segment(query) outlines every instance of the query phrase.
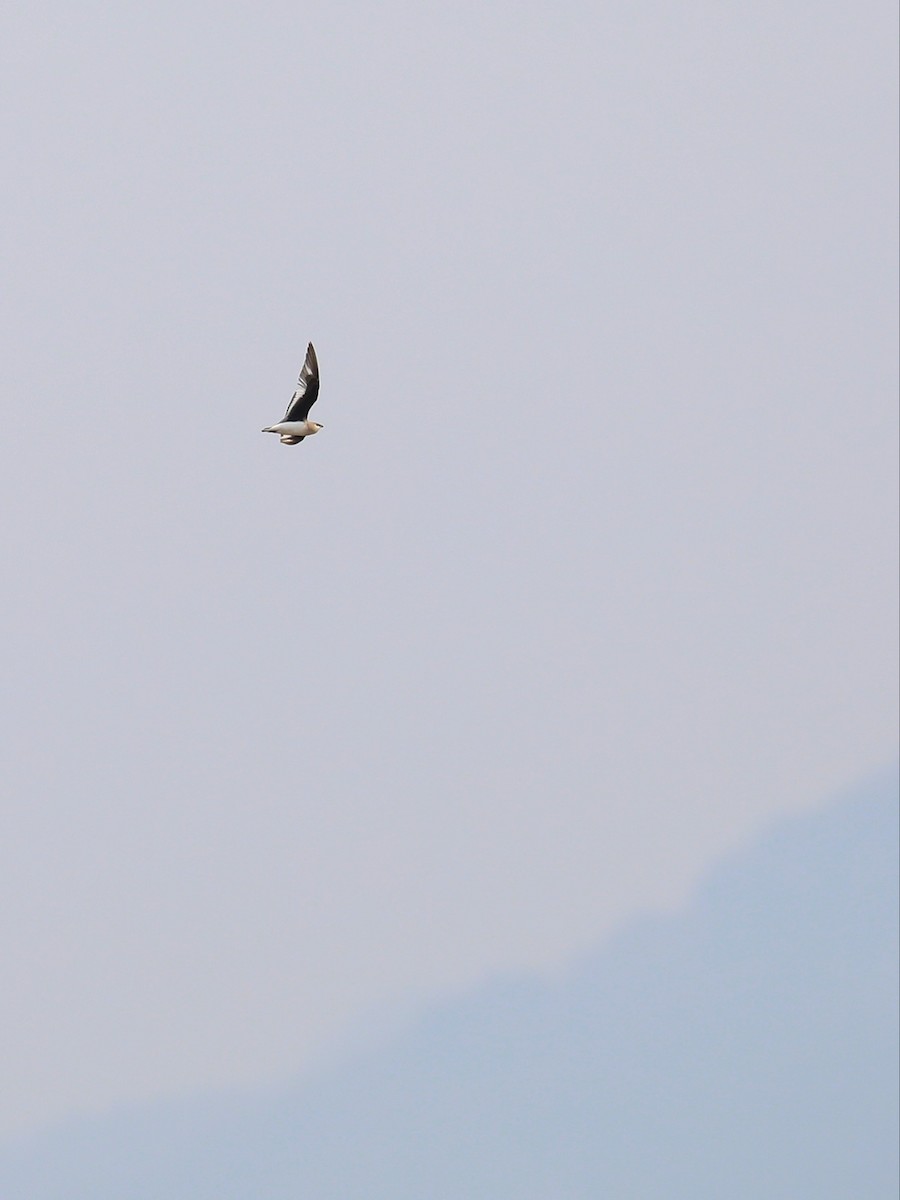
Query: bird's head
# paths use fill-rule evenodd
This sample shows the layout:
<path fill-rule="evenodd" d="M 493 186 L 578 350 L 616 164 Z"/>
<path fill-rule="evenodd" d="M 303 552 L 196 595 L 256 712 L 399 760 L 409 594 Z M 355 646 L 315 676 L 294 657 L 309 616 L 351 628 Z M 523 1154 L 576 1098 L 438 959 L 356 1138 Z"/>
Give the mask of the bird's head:
<path fill-rule="evenodd" d="M 311 422 L 312 427 L 314 432 L 318 432 L 325 427 L 321 424 L 316 422 Z"/>

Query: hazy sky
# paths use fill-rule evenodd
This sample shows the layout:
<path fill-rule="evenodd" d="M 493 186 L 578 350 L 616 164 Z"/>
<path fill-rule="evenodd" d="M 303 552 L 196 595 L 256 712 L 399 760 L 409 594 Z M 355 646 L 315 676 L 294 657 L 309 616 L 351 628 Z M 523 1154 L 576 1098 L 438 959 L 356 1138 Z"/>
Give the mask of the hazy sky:
<path fill-rule="evenodd" d="M 893 2 L 798 3 L 414 4 L 8 5 L 0 37 L 4 160 L 2 377 L 8 418 L 0 455 L 4 580 L 4 795 L 0 866 L 1 1131 L 135 1098 L 290 1075 L 373 1006 L 459 987 L 505 968 L 553 968 L 637 909 L 674 903 L 708 863 L 775 813 L 813 802 L 896 754 L 896 22 Z M 321 435 L 293 449 L 258 431 L 281 416 L 310 337 L 322 363 Z"/>

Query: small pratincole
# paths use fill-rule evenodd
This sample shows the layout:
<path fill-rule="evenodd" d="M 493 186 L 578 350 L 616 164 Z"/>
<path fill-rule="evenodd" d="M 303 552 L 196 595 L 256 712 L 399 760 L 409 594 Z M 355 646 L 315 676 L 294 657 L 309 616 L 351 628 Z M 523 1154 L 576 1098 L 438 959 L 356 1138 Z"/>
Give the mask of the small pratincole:
<path fill-rule="evenodd" d="M 261 431 L 279 434 L 281 443 L 293 445 L 318 432 L 324 426 L 308 419 L 309 412 L 318 397 L 319 389 L 319 370 L 315 351 L 313 345 L 309 343 L 304 364 L 300 372 L 298 382 L 283 419 L 278 423 Z"/>

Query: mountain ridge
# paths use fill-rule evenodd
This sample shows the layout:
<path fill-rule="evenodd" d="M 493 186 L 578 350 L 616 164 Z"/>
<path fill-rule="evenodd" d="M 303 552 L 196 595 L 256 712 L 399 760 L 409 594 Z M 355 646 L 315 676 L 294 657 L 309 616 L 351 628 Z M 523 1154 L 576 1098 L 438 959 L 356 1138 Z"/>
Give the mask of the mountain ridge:
<path fill-rule="evenodd" d="M 585 1200 L 602 1194 L 634 1200 L 758 1200 L 758 1196 L 847 1200 L 892 1195 L 898 1171 L 892 1131 L 896 1128 L 898 835 L 897 771 L 892 769 L 829 805 L 784 820 L 714 867 L 680 911 L 630 922 L 558 978 L 506 977 L 430 1008 L 391 1042 L 278 1089 L 142 1109 L 81 1123 L 0 1151 L 0 1194 L 7 1200 L 213 1200 L 285 1200 L 303 1195 L 322 1200 L 477 1200 Z"/>

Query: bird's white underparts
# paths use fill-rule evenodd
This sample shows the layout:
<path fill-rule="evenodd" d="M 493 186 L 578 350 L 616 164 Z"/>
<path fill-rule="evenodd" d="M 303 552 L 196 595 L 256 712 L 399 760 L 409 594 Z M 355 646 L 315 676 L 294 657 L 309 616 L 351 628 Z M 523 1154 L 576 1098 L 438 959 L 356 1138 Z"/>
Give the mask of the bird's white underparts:
<path fill-rule="evenodd" d="M 315 422 L 307 421 L 283 421 L 271 427 L 267 427 L 261 431 L 279 434 L 281 442 L 288 444 L 295 444 L 305 437 L 310 436 L 318 432 L 323 426 Z"/>
<path fill-rule="evenodd" d="M 283 444 L 293 445 L 318 432 L 324 426 L 308 419 L 309 412 L 318 397 L 319 387 L 319 370 L 314 346 L 309 342 L 305 361 L 300 373 L 297 385 L 282 421 L 272 426 L 264 428 L 261 432 L 269 432 L 278 434 Z"/>

